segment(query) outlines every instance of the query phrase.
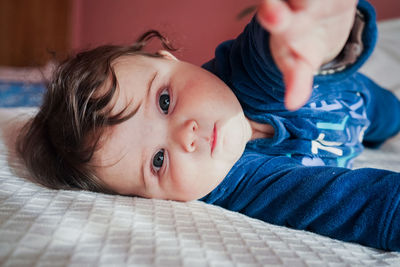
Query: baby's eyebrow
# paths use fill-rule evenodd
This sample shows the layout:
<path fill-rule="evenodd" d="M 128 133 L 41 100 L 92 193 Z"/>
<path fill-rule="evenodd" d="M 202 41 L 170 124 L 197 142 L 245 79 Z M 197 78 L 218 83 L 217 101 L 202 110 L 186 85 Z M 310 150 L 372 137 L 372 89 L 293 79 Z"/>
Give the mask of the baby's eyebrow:
<path fill-rule="evenodd" d="M 145 107 L 148 102 L 148 101 L 150 94 L 152 86 L 153 83 L 158 73 L 156 70 L 150 77 L 151 77 L 148 81 L 146 91 L 144 95 L 143 99 L 138 100 L 138 103 L 136 108 L 135 109 L 135 113 L 139 111 L 141 109 Z"/>
<path fill-rule="evenodd" d="M 144 166 L 146 161 L 145 160 L 143 156 L 143 152 L 142 155 L 141 159 L 142 157 L 141 163 L 142 161 L 140 175 L 141 175 L 140 178 L 146 192 L 147 190 L 147 186 L 145 181 L 144 172 Z"/>
<path fill-rule="evenodd" d="M 148 96 L 149 97 L 152 86 L 153 83 L 158 73 L 159 72 L 155 71 L 149 80 L 147 88 L 147 90 L 146 94 L 145 99 L 148 100 Z"/>

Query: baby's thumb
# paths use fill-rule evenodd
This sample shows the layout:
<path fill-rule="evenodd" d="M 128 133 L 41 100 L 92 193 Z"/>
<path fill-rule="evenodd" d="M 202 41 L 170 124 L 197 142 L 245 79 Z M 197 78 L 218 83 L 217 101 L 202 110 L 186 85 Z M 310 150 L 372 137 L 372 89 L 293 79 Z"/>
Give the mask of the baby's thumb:
<path fill-rule="evenodd" d="M 261 4 L 259 5 L 257 15 L 258 20 L 261 25 L 267 30 L 273 34 L 278 33 L 285 31 L 289 27 L 291 19 L 292 12 L 289 6 L 284 1 L 280 0 L 263 0 Z"/>

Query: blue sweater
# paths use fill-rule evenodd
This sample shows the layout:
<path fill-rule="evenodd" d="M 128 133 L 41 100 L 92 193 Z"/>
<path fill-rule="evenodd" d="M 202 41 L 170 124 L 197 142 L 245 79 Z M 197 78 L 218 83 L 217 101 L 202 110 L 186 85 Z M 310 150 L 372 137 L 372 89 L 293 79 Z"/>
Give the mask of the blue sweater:
<path fill-rule="evenodd" d="M 313 93 L 307 104 L 298 111 L 290 112 L 285 109 L 283 101 L 284 87 L 281 74 L 275 64 L 269 51 L 269 34 L 253 19 L 236 39 L 222 43 L 216 50 L 214 59 L 202 66 L 220 77 L 233 91 L 238 98 L 247 117 L 256 122 L 271 124 L 275 130 L 274 138 L 253 140 L 248 143 L 243 155 L 235 164 L 223 181 L 211 192 L 201 200 L 272 223 L 302 230 L 307 230 L 341 240 L 355 242 L 369 246 L 389 250 L 400 250 L 400 174 L 385 170 L 371 169 L 348 170 L 354 157 L 361 153 L 364 145 L 377 146 L 400 130 L 400 103 L 393 94 L 379 86 L 357 71 L 370 55 L 375 45 L 377 34 L 374 9 L 366 1 L 360 0 L 358 8 L 364 16 L 366 23 L 362 38 L 364 49 L 358 60 L 344 70 L 330 75 L 315 76 Z"/>

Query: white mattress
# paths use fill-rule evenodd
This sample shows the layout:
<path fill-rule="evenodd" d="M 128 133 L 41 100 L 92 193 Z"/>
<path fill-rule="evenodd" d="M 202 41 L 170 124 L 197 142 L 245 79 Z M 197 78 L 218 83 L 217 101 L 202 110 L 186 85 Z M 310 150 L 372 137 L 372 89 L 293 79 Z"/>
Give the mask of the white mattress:
<path fill-rule="evenodd" d="M 0 266 L 114 266 L 127 265 L 150 266 L 261 266 L 269 265 L 280 266 L 367 266 L 400 266 L 400 253 L 379 251 L 356 244 L 342 242 L 307 232 L 294 230 L 269 224 L 217 207 L 197 201 L 186 203 L 107 195 L 89 192 L 77 192 L 45 189 L 24 179 L 27 173 L 19 162 L 9 144 L 9 137 L 16 136 L 12 129 L 19 112 L 25 113 L 31 110 L 21 108 L 17 109 L 0 110 Z M 400 96 L 400 46 L 400 19 L 380 24 L 381 40 L 377 50 L 364 70 L 385 86 L 392 89 Z M 369 166 L 390 169 L 400 171 L 400 135 L 390 140 L 378 151 L 365 151 L 356 163 L 356 167 Z"/>

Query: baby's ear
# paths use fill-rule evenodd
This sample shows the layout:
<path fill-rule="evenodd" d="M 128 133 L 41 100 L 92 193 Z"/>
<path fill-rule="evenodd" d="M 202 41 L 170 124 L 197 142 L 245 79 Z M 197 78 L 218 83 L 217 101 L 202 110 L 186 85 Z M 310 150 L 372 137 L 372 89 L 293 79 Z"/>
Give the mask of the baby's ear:
<path fill-rule="evenodd" d="M 160 50 L 156 53 L 162 56 L 167 59 L 178 61 L 179 61 L 174 55 L 169 52 L 165 50 Z"/>

